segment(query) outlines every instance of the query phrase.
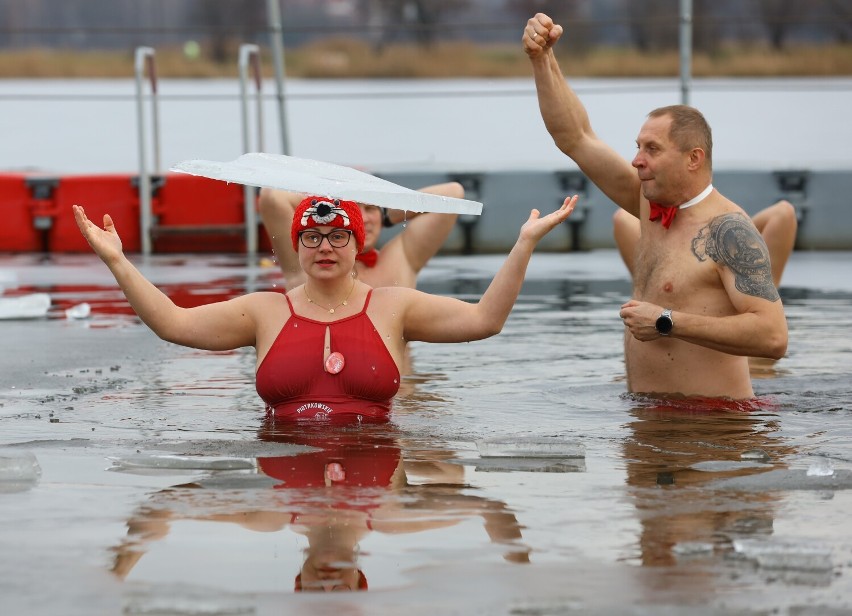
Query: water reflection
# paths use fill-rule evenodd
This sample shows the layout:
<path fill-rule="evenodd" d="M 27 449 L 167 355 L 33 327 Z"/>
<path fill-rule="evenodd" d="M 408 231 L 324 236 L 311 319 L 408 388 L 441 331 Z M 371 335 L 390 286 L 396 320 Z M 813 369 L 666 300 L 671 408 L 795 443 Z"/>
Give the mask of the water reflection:
<path fill-rule="evenodd" d="M 646 399 L 629 411 L 632 419 L 628 424 L 631 434 L 624 442 L 623 453 L 626 464 L 626 482 L 641 524 L 636 557 L 646 567 L 672 566 L 685 557 L 709 557 L 730 554 L 732 541 L 737 538 L 771 535 L 779 495 L 767 491 L 750 493 L 716 490 L 706 484 L 723 478 L 748 476 L 786 467 L 786 461 L 796 450 L 775 433 L 779 430 L 778 417 L 761 409 L 711 408 L 692 402 L 655 403 Z"/>
<path fill-rule="evenodd" d="M 445 529 L 479 516 L 490 542 L 502 546 L 503 560 L 516 563 L 529 562 L 528 550 L 521 542 L 521 525 L 504 503 L 474 494 L 465 482 L 463 466 L 450 462 L 455 452 L 434 448 L 417 448 L 410 456 L 406 452 L 406 442 L 391 425 L 326 426 L 316 429 L 265 422 L 258 433 L 261 442 L 306 449 L 297 455 L 256 457 L 256 470 L 249 475 L 223 472 L 156 492 L 128 522 L 127 538 L 116 549 L 112 572 L 125 579 L 153 544 L 174 532 L 175 523 L 186 520 L 230 523 L 255 532 L 279 532 L 287 529 L 307 542 L 300 569 L 293 574 L 294 591 L 362 591 L 370 588 L 370 572 L 361 567 L 361 544 L 372 532 L 390 536 Z"/>

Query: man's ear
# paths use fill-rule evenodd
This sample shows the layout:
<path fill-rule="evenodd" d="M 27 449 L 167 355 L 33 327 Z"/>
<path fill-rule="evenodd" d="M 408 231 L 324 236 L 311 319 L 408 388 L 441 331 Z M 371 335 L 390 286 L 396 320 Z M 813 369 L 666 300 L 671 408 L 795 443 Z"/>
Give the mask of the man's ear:
<path fill-rule="evenodd" d="M 689 156 L 689 170 L 695 170 L 701 167 L 705 161 L 706 155 L 703 149 L 696 147 L 691 150 Z"/>

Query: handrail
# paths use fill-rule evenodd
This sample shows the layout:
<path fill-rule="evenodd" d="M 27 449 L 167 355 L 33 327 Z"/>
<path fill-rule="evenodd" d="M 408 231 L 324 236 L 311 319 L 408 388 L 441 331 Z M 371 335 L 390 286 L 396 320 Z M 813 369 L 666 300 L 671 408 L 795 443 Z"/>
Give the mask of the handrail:
<path fill-rule="evenodd" d="M 257 125 L 256 146 L 255 151 L 263 152 L 262 89 L 262 74 L 260 62 L 260 48 L 254 44 L 243 44 L 239 48 L 238 64 L 239 68 L 241 108 L 241 117 L 243 152 L 248 153 L 252 151 L 249 130 L 249 110 L 248 89 L 247 85 L 250 68 L 253 73 L 256 92 L 256 108 L 255 117 Z M 257 253 L 258 246 L 257 219 L 255 199 L 256 192 L 254 187 L 246 185 L 244 189 L 244 216 L 246 228 L 246 249 L 249 256 Z"/>
<path fill-rule="evenodd" d="M 290 155 L 290 150 L 284 89 L 285 75 L 285 68 L 283 34 L 279 0 L 267 0 L 267 19 L 270 35 L 270 46 L 274 68 L 277 104 L 282 154 Z"/>
<path fill-rule="evenodd" d="M 146 65 L 148 70 L 148 76 L 151 83 L 151 96 L 152 136 L 154 163 L 154 173 L 159 174 L 161 169 L 160 160 L 159 121 L 156 71 L 154 49 L 149 47 L 138 47 L 135 51 L 135 67 L 138 141 L 140 176 L 139 181 L 140 221 L 141 242 L 143 254 L 148 256 L 152 251 L 152 246 L 150 230 L 152 226 L 151 187 L 151 177 L 147 165 L 147 143 L 145 131 L 145 121 L 143 87 L 143 81 Z"/>

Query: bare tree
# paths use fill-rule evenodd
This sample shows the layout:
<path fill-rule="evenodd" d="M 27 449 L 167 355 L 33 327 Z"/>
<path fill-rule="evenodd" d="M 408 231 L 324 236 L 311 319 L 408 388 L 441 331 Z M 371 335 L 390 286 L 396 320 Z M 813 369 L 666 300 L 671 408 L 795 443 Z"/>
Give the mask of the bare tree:
<path fill-rule="evenodd" d="M 715 52 L 719 46 L 721 31 L 719 24 L 719 13 L 726 8 L 716 0 L 693 0 L 693 38 L 693 46 L 695 50 L 710 53 Z"/>
<path fill-rule="evenodd" d="M 835 40 L 841 43 L 848 43 L 852 37 L 852 0 L 828 0 L 828 7 L 829 13 L 833 27 L 833 32 Z"/>
<path fill-rule="evenodd" d="M 375 47 L 380 50 L 389 42 L 401 38 L 407 38 L 406 33 L 421 46 L 428 46 L 436 42 L 440 24 L 444 23 L 447 16 L 453 13 L 468 8 L 472 0 L 359 0 L 357 10 L 362 22 L 369 26 Z"/>
<path fill-rule="evenodd" d="M 675 0 L 624 0 L 624 12 L 627 16 L 630 23 L 631 36 L 635 47 L 639 50 L 644 52 L 677 48 L 678 44 L 678 32 L 679 16 L 678 5 Z"/>
<path fill-rule="evenodd" d="M 774 49 L 779 50 L 783 49 L 790 30 L 798 24 L 802 16 L 802 8 L 803 4 L 801 0 L 759 0 L 758 5 L 760 16 L 766 28 L 770 44 Z"/>
<path fill-rule="evenodd" d="M 214 61 L 223 63 L 229 60 L 239 41 L 252 40 L 266 27 L 266 3 L 262 0 L 245 0 L 238 2 L 231 0 L 194 0 L 188 7 L 188 20 L 203 30 L 211 47 L 211 56 Z"/>

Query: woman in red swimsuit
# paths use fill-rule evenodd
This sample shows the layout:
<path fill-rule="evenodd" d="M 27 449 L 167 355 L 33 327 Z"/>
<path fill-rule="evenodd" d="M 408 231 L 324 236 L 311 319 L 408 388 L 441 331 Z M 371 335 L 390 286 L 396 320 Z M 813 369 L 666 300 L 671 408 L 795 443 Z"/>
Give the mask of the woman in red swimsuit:
<path fill-rule="evenodd" d="M 454 343 L 484 339 L 500 332 L 519 294 L 532 252 L 542 237 L 570 216 L 578 197 L 567 198 L 559 209 L 543 217 L 534 209 L 522 227 L 517 241 L 478 304 L 401 287 L 371 288 L 354 277 L 355 258 L 364 245 L 364 228 L 359 206 L 352 201 L 309 196 L 300 203 L 293 220 L 292 239 L 307 281 L 285 293 L 257 291 L 231 300 L 182 309 L 144 277 L 124 255 L 120 239 L 109 215 L 105 215 L 103 230 L 87 218 L 82 206 L 73 205 L 77 225 L 93 249 L 109 268 L 136 313 L 161 339 L 192 348 L 219 351 L 253 346 L 257 354 L 257 389 L 273 419 L 387 420 L 400 380 L 399 370 L 407 341 Z"/>

